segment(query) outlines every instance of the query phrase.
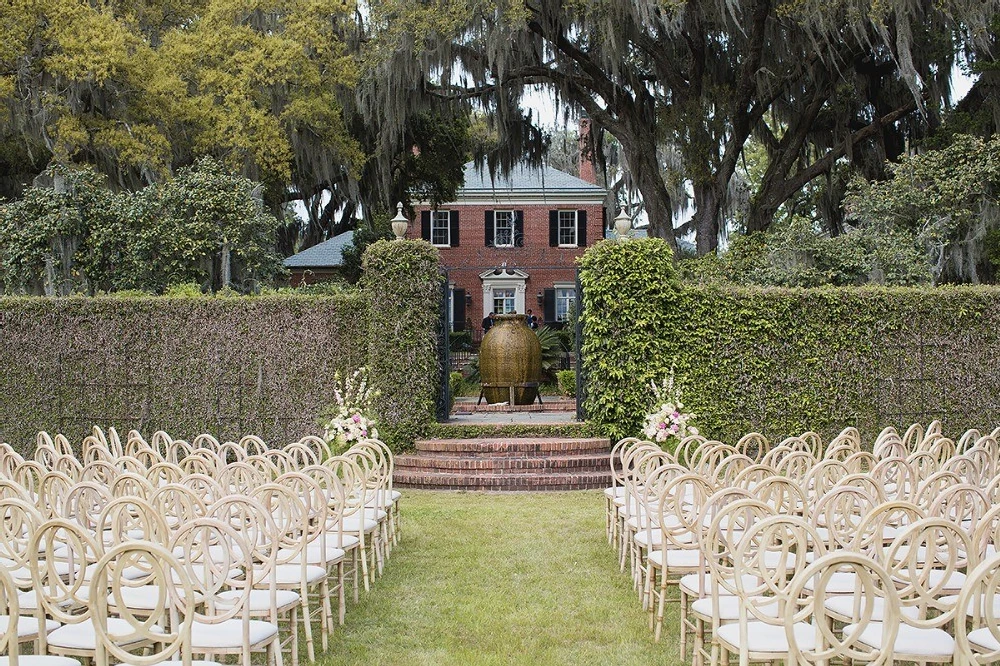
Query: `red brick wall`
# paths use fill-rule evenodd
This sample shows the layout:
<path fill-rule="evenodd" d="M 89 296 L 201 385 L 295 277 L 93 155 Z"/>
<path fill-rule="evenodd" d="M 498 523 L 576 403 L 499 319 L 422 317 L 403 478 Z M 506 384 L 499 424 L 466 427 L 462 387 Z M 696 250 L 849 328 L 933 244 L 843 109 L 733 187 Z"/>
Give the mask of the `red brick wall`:
<path fill-rule="evenodd" d="M 467 301 L 466 316 L 475 330 L 480 328 L 483 315 L 483 289 L 479 274 L 506 262 L 508 268 L 521 270 L 529 274 L 526 284 L 525 307 L 541 318 L 543 305 L 537 298 L 538 293 L 553 287 L 554 283 L 575 283 L 575 259 L 585 251 L 587 247 L 563 248 L 549 247 L 549 210 L 570 209 L 587 211 L 586 242 L 588 246 L 603 238 L 603 209 L 601 205 L 567 205 L 563 204 L 507 205 L 503 204 L 477 205 L 444 205 L 439 210 L 455 210 L 459 211 L 460 243 L 459 247 L 440 247 L 442 262 L 449 271 L 449 278 L 456 288 L 465 289 L 472 301 Z M 524 247 L 487 247 L 485 241 L 484 211 L 497 210 L 522 210 L 524 215 Z M 409 238 L 421 238 L 421 213 L 430 208 L 419 205 L 408 233 Z"/>

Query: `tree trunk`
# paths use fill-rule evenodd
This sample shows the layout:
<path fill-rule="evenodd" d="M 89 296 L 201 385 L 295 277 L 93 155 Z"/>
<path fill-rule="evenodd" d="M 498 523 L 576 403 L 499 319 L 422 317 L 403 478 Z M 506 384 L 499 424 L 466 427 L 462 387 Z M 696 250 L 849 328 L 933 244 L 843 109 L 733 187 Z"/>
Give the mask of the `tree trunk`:
<path fill-rule="evenodd" d="M 662 177 L 656 151 L 655 142 L 646 137 L 640 136 L 630 137 L 626 140 L 619 136 L 636 186 L 642 196 L 649 223 L 649 236 L 665 239 L 676 254 L 677 245 L 673 227 L 673 214 L 670 196 Z"/>
<path fill-rule="evenodd" d="M 698 256 L 704 256 L 717 251 L 723 196 L 719 187 L 714 183 L 694 185 L 694 194 L 697 207 L 692 221 L 696 234 L 696 247 Z"/>

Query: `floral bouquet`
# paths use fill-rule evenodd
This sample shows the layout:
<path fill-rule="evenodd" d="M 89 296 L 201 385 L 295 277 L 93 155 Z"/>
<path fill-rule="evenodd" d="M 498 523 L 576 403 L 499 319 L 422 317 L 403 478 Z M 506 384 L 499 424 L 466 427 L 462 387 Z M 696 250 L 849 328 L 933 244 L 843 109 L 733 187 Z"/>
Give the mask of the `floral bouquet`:
<path fill-rule="evenodd" d="M 378 433 L 373 420 L 367 416 L 379 394 L 369 386 L 367 378 L 367 369 L 362 367 L 346 377 L 342 377 L 338 370 L 334 377 L 334 393 L 335 403 L 329 412 L 330 417 L 324 424 L 324 438 L 327 443 L 328 454 L 331 456 L 339 454 L 354 444 L 365 439 L 378 438 Z"/>
<path fill-rule="evenodd" d="M 681 399 L 680 390 L 675 383 L 673 370 L 670 375 L 659 386 L 654 382 L 650 383 L 654 398 L 650 413 L 646 416 L 643 431 L 644 435 L 650 440 L 662 444 L 675 445 L 686 436 L 698 434 L 698 429 L 689 423 L 696 418 L 695 414 L 682 412 L 684 406 Z"/>

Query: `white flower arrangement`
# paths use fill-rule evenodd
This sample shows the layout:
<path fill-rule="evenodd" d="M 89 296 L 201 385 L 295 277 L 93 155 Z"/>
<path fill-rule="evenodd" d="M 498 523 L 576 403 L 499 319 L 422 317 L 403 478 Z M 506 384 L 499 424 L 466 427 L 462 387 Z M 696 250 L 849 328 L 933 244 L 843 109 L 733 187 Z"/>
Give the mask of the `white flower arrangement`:
<path fill-rule="evenodd" d="M 324 424 L 324 435 L 329 453 L 333 455 L 362 440 L 379 438 L 373 418 L 366 416 L 380 393 L 369 386 L 367 378 L 367 369 L 363 367 L 343 378 L 338 371 L 334 376 L 334 402 L 329 420 Z"/>
<path fill-rule="evenodd" d="M 654 382 L 650 383 L 654 398 L 650 413 L 646 416 L 643 431 L 644 435 L 650 440 L 662 445 L 665 443 L 676 444 L 686 436 L 698 434 L 698 429 L 689 423 L 697 416 L 693 413 L 685 413 L 680 391 L 675 383 L 673 371 L 659 386 Z"/>

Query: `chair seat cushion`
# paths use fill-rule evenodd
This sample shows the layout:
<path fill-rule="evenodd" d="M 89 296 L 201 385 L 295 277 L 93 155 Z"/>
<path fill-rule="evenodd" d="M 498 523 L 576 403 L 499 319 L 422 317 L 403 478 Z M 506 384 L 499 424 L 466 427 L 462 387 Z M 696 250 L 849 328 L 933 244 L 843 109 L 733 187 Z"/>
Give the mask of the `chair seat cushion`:
<path fill-rule="evenodd" d="M 208 623 L 195 621 L 192 625 L 191 636 L 192 651 L 197 653 L 217 649 L 229 649 L 241 647 L 244 641 L 243 628 L 243 622 L 237 618 L 216 623 Z M 250 620 L 249 625 L 248 643 L 252 646 L 264 643 L 276 636 L 279 628 L 274 624 L 258 620 Z"/>
<path fill-rule="evenodd" d="M 121 587 L 121 600 L 125 602 L 126 608 L 136 610 L 155 610 L 163 607 L 160 595 L 160 588 L 155 585 L 144 585 L 136 587 Z M 108 595 L 108 601 L 109 605 L 114 606 L 118 600 L 112 595 Z M 200 602 L 202 596 L 196 593 L 194 598 Z M 183 597 L 183 590 L 177 589 L 177 594 Z M 164 600 L 168 598 L 164 595 Z"/>
<path fill-rule="evenodd" d="M 993 635 L 988 627 L 985 627 L 968 632 L 968 640 L 974 646 L 986 652 L 992 652 L 1000 650 L 1000 644 Z"/>
<path fill-rule="evenodd" d="M 740 609 L 745 604 L 741 598 L 733 596 L 719 596 L 718 601 L 718 617 L 720 621 L 734 621 L 740 619 Z M 775 600 L 764 597 L 755 597 L 750 600 L 759 613 L 771 617 L 778 618 L 778 607 Z M 712 618 L 715 605 L 713 598 L 704 598 L 694 602 L 691 607 L 693 612 L 705 618 Z"/>
<path fill-rule="evenodd" d="M 359 538 L 353 535 L 337 531 L 338 530 L 333 530 L 326 533 L 326 538 L 327 542 L 343 550 L 349 550 L 357 546 L 360 542 Z"/>
<path fill-rule="evenodd" d="M 343 518 L 340 522 L 341 529 L 345 532 L 352 532 L 356 533 L 361 531 L 363 524 L 363 530 L 366 534 L 375 531 L 378 527 L 377 521 L 369 517 L 364 517 L 363 523 L 360 516 L 354 515 Z"/>
<path fill-rule="evenodd" d="M 299 564 L 283 564 L 274 567 L 275 581 L 277 585 L 296 585 L 301 583 L 304 577 L 305 583 L 313 583 L 322 580 L 327 574 L 327 570 L 323 567 L 312 565 L 307 565 L 303 573 L 303 567 Z M 260 580 L 255 574 L 254 582 L 263 584 L 266 581 Z"/>
<path fill-rule="evenodd" d="M 92 620 L 88 619 L 82 622 L 63 625 L 48 634 L 47 641 L 50 646 L 67 649 L 96 650 L 96 632 Z M 127 636 L 133 634 L 133 629 L 129 622 L 118 618 L 107 618 L 108 633 L 113 636 Z M 138 642 L 138 640 L 122 641 L 122 646 Z"/>
<path fill-rule="evenodd" d="M 773 625 L 763 622 L 747 622 L 747 644 L 742 645 L 739 623 L 724 625 L 718 628 L 716 633 L 720 640 L 735 648 L 744 647 L 752 653 L 787 654 L 789 650 L 789 646 L 784 625 Z M 801 623 L 796 623 L 793 629 L 797 644 L 801 650 L 812 650 L 815 645 L 816 630 L 812 625 Z"/>
<path fill-rule="evenodd" d="M 828 597 L 824 603 L 824 607 L 829 611 L 849 621 L 856 619 L 855 612 L 855 598 L 851 595 L 841 595 L 843 596 Z M 884 620 L 885 602 L 884 598 L 876 597 L 873 602 L 871 621 L 880 621 Z M 912 607 L 902 607 L 899 612 L 904 616 L 916 620 L 919 616 L 919 609 Z M 868 606 L 861 604 L 861 613 Z"/>
<path fill-rule="evenodd" d="M 959 595 L 947 595 L 939 598 L 938 601 L 944 606 L 951 606 L 957 604 Z M 1000 596 L 994 596 L 993 603 L 993 612 L 995 616 L 1000 616 Z M 974 603 L 971 598 L 965 612 L 970 617 L 975 615 Z M 985 608 L 984 600 L 980 596 L 980 604 L 981 608 L 980 613 L 982 613 Z"/>
<path fill-rule="evenodd" d="M 711 574 L 689 574 L 682 577 L 679 584 L 681 591 L 688 595 L 697 597 L 701 595 L 709 595 L 711 592 L 711 585 L 712 581 Z M 742 576 L 744 587 L 750 589 L 757 586 L 758 582 L 756 578 L 748 574 Z M 725 587 L 720 586 L 719 591 L 720 595 L 731 596 L 728 592 Z M 730 588 L 734 587 L 735 582 L 729 582 Z"/>
<path fill-rule="evenodd" d="M 902 659 L 903 655 L 930 658 L 950 659 L 955 651 L 955 641 L 946 631 L 936 628 L 921 628 L 901 623 L 894 645 L 894 651 L 897 659 Z M 872 622 L 862 630 L 858 638 L 860 643 L 876 649 L 882 649 L 882 622 Z M 846 625 L 843 631 L 845 636 L 853 633 L 857 625 Z"/>
<path fill-rule="evenodd" d="M 850 572 L 835 572 L 830 577 L 826 587 L 826 594 L 853 594 L 858 588 L 857 574 Z M 814 579 L 805 582 L 805 590 L 814 591 Z"/>
<path fill-rule="evenodd" d="M 251 590 L 249 597 L 250 612 L 262 612 L 271 610 L 271 596 L 269 590 Z M 275 607 L 278 609 L 284 609 L 295 605 L 300 602 L 301 597 L 297 592 L 290 590 L 276 590 L 275 595 Z M 237 599 L 241 597 L 242 593 L 238 591 L 230 590 L 219 594 L 217 599 L 221 602 L 228 599 Z"/>
<path fill-rule="evenodd" d="M 19 639 L 35 636 L 39 634 L 39 626 L 37 618 L 33 616 L 22 616 L 17 617 L 17 635 Z M 8 630 L 11 620 L 10 615 L 2 615 L 0 618 L 0 634 L 5 634 Z M 45 632 L 46 634 L 57 629 L 61 626 L 59 622 L 49 619 L 45 619 Z"/>
<path fill-rule="evenodd" d="M 609 487 L 604 489 L 604 493 L 607 498 L 612 499 L 618 497 L 623 497 L 625 493 L 625 488 L 622 486 L 617 486 L 615 487 Z"/>
<path fill-rule="evenodd" d="M 331 543 L 324 545 L 320 543 L 309 544 L 306 550 L 306 564 L 323 566 L 336 563 L 344 558 L 345 554 L 344 550 L 338 548 Z M 290 549 L 279 549 L 278 554 L 279 561 L 290 563 L 300 563 L 302 554 L 296 554 Z"/>
<path fill-rule="evenodd" d="M 18 655 L 18 662 L 19 666 L 81 666 L 81 662 L 74 658 L 52 655 Z M 9 666 L 9 657 L 5 656 L 0 657 L 0 666 Z"/>
<path fill-rule="evenodd" d="M 700 551 L 695 549 L 687 550 L 667 549 L 669 550 L 653 550 L 648 556 L 651 563 L 660 567 L 664 566 L 664 558 L 668 568 L 693 568 L 698 567 L 702 559 Z"/>

